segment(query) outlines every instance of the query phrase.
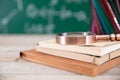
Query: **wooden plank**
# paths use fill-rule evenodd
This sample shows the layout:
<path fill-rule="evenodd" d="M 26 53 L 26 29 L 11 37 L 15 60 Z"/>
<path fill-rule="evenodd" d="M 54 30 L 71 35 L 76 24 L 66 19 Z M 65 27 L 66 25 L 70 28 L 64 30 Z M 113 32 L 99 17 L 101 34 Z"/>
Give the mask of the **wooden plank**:
<path fill-rule="evenodd" d="M 55 35 L 35 35 L 29 34 L 25 35 L 26 34 L 22 35 L 0 35 L 0 45 L 3 46 L 9 46 L 13 45 L 11 46 L 15 45 L 20 46 L 20 45 L 25 46 L 27 45 L 32 46 L 36 44 L 37 43 L 39 42 L 37 41 L 41 41 L 51 39 L 55 37 Z"/>
<path fill-rule="evenodd" d="M 27 46 L 0 46 L 0 61 L 16 61 L 20 58 L 20 54 L 19 54 L 21 50 L 24 50 L 32 47 Z"/>
<path fill-rule="evenodd" d="M 19 53 L 18 51 L 14 52 L 16 51 L 11 52 L 13 51 L 3 51 L 1 52 L 0 53 L 0 61 L 16 61 L 20 58 Z"/>
<path fill-rule="evenodd" d="M 72 73 L 67 71 L 62 70 L 47 66 L 39 64 L 26 61 L 19 61 L 17 62 L 0 62 L 0 75 L 73 75 L 76 73 Z"/>
<path fill-rule="evenodd" d="M 93 77 L 82 76 L 78 75 L 1 75 L 0 78 L 0 80 L 57 80 L 55 79 L 60 80 L 69 80 L 67 79 L 72 80 L 82 80 L 80 79 L 85 80 L 119 80 L 120 78 L 120 76 L 98 76 L 93 78 Z"/>

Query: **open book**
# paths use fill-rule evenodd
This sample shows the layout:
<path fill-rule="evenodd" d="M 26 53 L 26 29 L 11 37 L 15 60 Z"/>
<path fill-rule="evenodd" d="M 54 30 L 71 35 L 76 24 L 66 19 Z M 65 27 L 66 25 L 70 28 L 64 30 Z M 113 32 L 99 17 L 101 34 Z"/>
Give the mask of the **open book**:
<path fill-rule="evenodd" d="M 102 56 L 110 53 L 118 49 L 120 49 L 120 42 L 118 41 L 103 41 L 105 42 L 101 41 L 103 42 L 98 42 L 87 45 L 78 45 L 80 46 L 76 45 L 61 45 L 56 43 L 55 40 L 46 40 L 48 41 L 43 41 L 38 43 L 38 47 L 37 48 L 41 47 L 45 48 L 58 50 L 67 51 L 74 52 L 78 54 L 85 54 L 95 56 Z"/>

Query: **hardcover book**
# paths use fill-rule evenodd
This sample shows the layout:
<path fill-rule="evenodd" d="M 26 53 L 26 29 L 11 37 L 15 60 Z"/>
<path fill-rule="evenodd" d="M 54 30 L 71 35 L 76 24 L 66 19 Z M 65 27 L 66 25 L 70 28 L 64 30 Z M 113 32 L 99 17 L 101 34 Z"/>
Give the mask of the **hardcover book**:
<path fill-rule="evenodd" d="M 86 62 L 93 64 L 100 65 L 110 60 L 119 56 L 120 56 L 120 50 L 114 51 L 103 56 L 97 57 L 99 56 L 95 56 L 83 54 L 69 51 L 58 50 L 54 49 L 46 48 L 38 46 L 36 46 L 35 49 L 36 51 L 51 55 L 65 58 L 76 60 Z"/>
<path fill-rule="evenodd" d="M 120 57 L 118 57 L 108 61 L 105 63 L 101 65 L 96 65 L 88 63 L 81 61 L 79 61 L 71 59 L 60 57 L 46 54 L 41 52 L 37 52 L 36 50 L 32 49 L 30 50 L 21 51 L 20 54 L 21 58 L 25 59 L 29 61 L 35 62 L 46 65 L 62 69 L 77 73 L 82 74 L 84 74 L 90 76 L 95 76 L 104 72 L 109 69 L 114 67 L 115 66 L 119 65 L 120 63 Z"/>

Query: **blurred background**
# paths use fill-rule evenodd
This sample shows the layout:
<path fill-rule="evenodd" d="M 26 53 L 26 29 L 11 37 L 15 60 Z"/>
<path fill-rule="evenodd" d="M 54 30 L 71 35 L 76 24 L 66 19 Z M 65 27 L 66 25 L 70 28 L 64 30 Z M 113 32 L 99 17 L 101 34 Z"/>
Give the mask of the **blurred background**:
<path fill-rule="evenodd" d="M 74 32 L 81 31 L 89 31 L 90 27 L 90 19 L 89 21 L 90 15 L 90 8 L 89 1 L 91 0 L 0 0 L 0 34 L 51 34 L 63 32 L 71 32 L 76 31 Z"/>

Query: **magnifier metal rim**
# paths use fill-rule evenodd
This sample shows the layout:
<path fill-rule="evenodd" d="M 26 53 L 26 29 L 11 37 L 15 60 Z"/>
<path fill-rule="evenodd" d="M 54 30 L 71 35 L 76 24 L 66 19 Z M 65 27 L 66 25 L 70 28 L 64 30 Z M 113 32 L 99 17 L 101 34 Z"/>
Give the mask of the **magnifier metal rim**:
<path fill-rule="evenodd" d="M 90 32 L 67 32 L 63 33 L 57 34 L 56 39 L 56 43 L 63 45 L 75 45 L 88 44 L 96 42 L 95 34 Z M 71 35 L 72 35 L 72 36 L 71 37 Z"/>

